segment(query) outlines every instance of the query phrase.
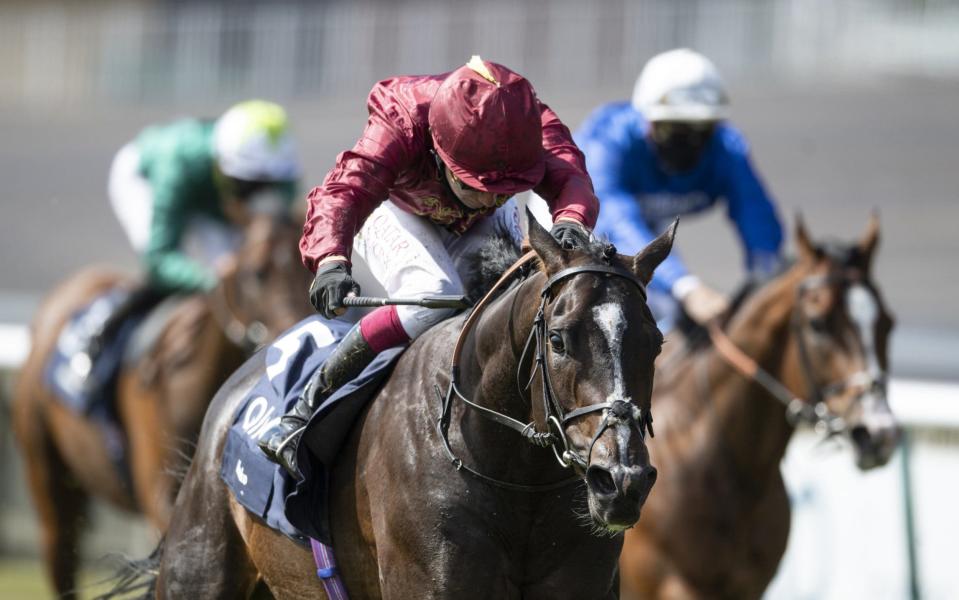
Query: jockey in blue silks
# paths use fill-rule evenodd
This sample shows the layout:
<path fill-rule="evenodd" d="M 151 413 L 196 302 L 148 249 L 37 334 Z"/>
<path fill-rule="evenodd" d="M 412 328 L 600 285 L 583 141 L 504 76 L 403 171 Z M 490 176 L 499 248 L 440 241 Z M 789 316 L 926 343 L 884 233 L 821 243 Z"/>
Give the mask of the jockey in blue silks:
<path fill-rule="evenodd" d="M 706 57 L 685 48 L 658 54 L 647 63 L 637 81 L 632 101 L 607 104 L 592 113 L 574 137 L 583 152 L 601 207 L 595 233 L 607 236 L 622 253 L 635 253 L 653 240 L 676 216 L 704 211 L 722 200 L 743 244 L 748 274 L 760 277 L 769 275 L 779 267 L 782 229 L 773 203 L 753 167 L 744 135 L 725 120 L 728 112 L 728 96 L 716 68 Z M 727 308 L 726 298 L 692 275 L 675 251 L 658 268 L 652 282 L 650 303 L 663 330 L 673 326 L 680 305 L 694 321 L 704 324 Z"/>

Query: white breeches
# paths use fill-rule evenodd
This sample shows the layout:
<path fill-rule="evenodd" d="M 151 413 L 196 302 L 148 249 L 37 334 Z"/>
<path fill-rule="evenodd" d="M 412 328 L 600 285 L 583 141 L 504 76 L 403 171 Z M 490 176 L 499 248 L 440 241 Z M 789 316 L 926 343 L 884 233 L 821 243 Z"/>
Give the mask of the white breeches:
<path fill-rule="evenodd" d="M 354 252 L 364 260 L 373 276 L 391 297 L 417 297 L 429 295 L 465 294 L 464 281 L 471 263 L 470 259 L 492 237 L 508 236 L 519 246 L 522 236 L 516 202 L 511 199 L 491 215 L 475 223 L 471 229 L 461 235 L 451 232 L 426 218 L 405 212 L 389 201 L 384 202 L 371 214 L 354 240 Z M 433 325 L 448 317 L 454 311 L 422 308 L 414 306 L 399 306 L 396 312 L 408 336 L 413 340 Z"/>
<path fill-rule="evenodd" d="M 145 251 L 149 238 L 153 209 L 153 194 L 149 183 L 139 172 L 139 152 L 133 143 L 128 143 L 115 156 L 110 169 L 108 184 L 108 194 L 113 209 L 134 250 L 140 255 Z"/>
<path fill-rule="evenodd" d="M 150 237 L 154 206 L 153 192 L 150 183 L 139 171 L 140 156 L 134 142 L 124 146 L 116 155 L 111 165 L 108 182 L 108 195 L 113 209 L 134 250 L 141 255 L 146 251 Z M 240 232 L 228 225 L 205 215 L 198 214 L 189 218 L 180 243 L 180 249 L 190 257 L 211 268 L 222 258 L 236 250 L 240 242 Z"/>

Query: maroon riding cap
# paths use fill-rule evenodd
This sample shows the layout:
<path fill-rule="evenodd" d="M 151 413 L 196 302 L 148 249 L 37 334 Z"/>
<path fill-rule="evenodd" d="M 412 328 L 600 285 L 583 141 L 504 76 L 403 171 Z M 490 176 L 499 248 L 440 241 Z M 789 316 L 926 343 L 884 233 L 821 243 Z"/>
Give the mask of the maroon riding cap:
<path fill-rule="evenodd" d="M 548 203 L 553 219 L 571 219 L 592 228 L 597 218 L 598 204 L 585 165 L 585 159 L 573 141 L 571 133 L 554 112 L 536 99 L 525 79 L 496 64 L 483 62 L 477 58 L 469 62 L 470 67 L 444 74 L 394 77 L 377 82 L 366 99 L 370 118 L 355 146 L 337 156 L 335 164 L 322 183 L 310 192 L 301 248 L 304 264 L 315 272 L 318 262 L 329 256 L 350 256 L 354 236 L 380 203 L 388 199 L 396 208 L 423 218 L 460 235 L 496 211 L 497 205 L 474 209 L 465 206 L 447 185 L 435 159 L 438 154 L 466 185 L 504 194 L 531 189 Z M 444 100 L 455 94 L 465 94 L 467 100 L 449 104 Z M 444 107 L 433 110 L 433 103 L 443 100 Z M 523 117 L 514 125 L 511 114 Z M 536 122 L 526 122 L 532 110 Z"/>
<path fill-rule="evenodd" d="M 452 72 L 439 87 L 431 103 L 428 118 L 436 152 L 459 179 L 472 188 L 499 194 L 513 194 L 530 190 L 539 184 L 544 177 L 545 159 L 542 137 L 541 109 L 534 90 L 525 78 L 501 65 L 474 57 L 468 64 Z"/>

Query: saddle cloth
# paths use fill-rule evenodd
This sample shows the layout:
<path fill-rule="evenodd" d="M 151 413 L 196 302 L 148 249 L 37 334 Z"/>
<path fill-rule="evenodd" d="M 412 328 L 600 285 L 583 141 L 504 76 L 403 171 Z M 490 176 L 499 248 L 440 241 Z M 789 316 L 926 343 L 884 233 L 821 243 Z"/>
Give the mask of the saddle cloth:
<path fill-rule="evenodd" d="M 46 365 L 45 376 L 46 382 L 64 404 L 78 414 L 98 418 L 115 418 L 115 381 L 122 363 L 123 350 L 142 316 L 129 320 L 122 325 L 111 339 L 107 340 L 104 348 L 92 365 L 88 363 L 85 351 L 89 346 L 91 338 L 100 329 L 111 314 L 128 296 L 129 292 L 121 288 L 112 288 L 75 312 L 60 333 L 54 351 Z"/>
<path fill-rule="evenodd" d="M 302 545 L 308 545 L 310 537 L 330 545 L 328 513 L 328 491 L 329 475 L 337 455 L 355 420 L 375 394 L 405 348 L 399 347 L 382 352 L 360 375 L 324 400 L 308 424 L 298 449 L 298 465 L 303 477 L 297 481 L 277 465 L 269 461 L 257 446 L 258 440 L 294 403 L 313 374 L 354 324 L 340 319 L 327 320 L 316 315 L 307 318 L 283 334 L 271 345 L 260 351 L 265 353 L 265 372 L 240 404 L 233 424 L 228 431 L 219 474 L 238 502 L 273 528 Z"/>
<path fill-rule="evenodd" d="M 131 293 L 123 287 L 114 287 L 101 294 L 73 314 L 62 330 L 44 371 L 44 381 L 60 402 L 78 415 L 87 417 L 98 424 L 103 433 L 111 459 L 121 476 L 129 483 L 129 466 L 127 462 L 126 438 L 119 420 L 116 384 L 122 366 L 129 364 L 152 347 L 170 316 L 183 299 L 176 297 L 167 298 L 158 305 L 133 315 L 122 324 L 112 337 L 105 341 L 105 346 L 91 365 L 86 357 L 85 350 L 89 347 L 91 336 L 100 329 L 112 313 Z"/>

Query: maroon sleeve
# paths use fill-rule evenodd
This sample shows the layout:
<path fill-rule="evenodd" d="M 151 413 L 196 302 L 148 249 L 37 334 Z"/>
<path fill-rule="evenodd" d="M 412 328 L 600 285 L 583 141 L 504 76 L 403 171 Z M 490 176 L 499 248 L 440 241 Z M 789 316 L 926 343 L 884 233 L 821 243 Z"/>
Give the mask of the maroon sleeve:
<path fill-rule="evenodd" d="M 318 261 L 331 255 L 351 256 L 353 238 L 376 207 L 387 198 L 396 178 L 410 162 L 413 134 L 411 120 L 405 109 L 392 99 L 388 80 L 375 85 L 368 101 L 370 116 L 362 136 L 351 150 L 338 154 L 334 168 L 327 175 L 322 185 L 312 189 L 307 198 L 308 206 L 300 247 L 303 264 L 315 273 Z"/>
<path fill-rule="evenodd" d="M 541 103 L 543 135 L 543 146 L 547 153 L 544 180 L 533 190 L 547 202 L 550 207 L 554 221 L 561 217 L 571 218 L 592 229 L 595 225 L 599 209 L 599 203 L 593 191 L 592 183 L 586 169 L 584 156 L 574 142 L 569 130 L 549 107 Z"/>

